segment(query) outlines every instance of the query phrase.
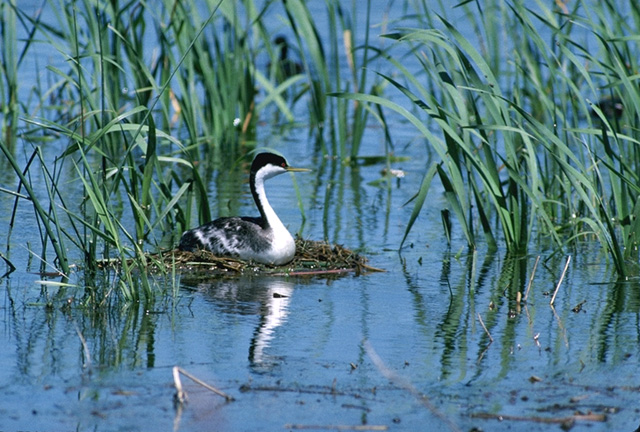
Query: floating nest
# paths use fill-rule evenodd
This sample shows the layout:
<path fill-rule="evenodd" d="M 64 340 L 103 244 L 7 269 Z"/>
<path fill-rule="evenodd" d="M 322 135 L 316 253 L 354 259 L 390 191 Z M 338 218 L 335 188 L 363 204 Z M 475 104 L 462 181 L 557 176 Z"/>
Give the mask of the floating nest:
<path fill-rule="evenodd" d="M 182 274 L 187 274 L 191 277 L 230 277 L 238 275 L 306 276 L 326 276 L 353 273 L 357 275 L 368 272 L 378 272 L 383 270 L 367 265 L 366 258 L 340 245 L 333 245 L 323 242 L 302 239 L 298 237 L 296 241 L 296 253 L 294 259 L 285 265 L 279 266 L 269 265 L 227 257 L 218 256 L 206 250 L 191 252 L 175 249 L 146 255 L 148 269 L 156 270 L 173 269 Z M 102 263 L 103 267 L 119 267 L 119 262 L 111 260 Z"/>

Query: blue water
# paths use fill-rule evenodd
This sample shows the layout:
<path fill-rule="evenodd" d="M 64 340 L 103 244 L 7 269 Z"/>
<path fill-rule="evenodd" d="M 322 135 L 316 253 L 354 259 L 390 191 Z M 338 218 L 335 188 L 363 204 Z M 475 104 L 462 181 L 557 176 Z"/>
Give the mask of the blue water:
<path fill-rule="evenodd" d="M 606 269 L 595 250 L 577 253 L 551 309 L 548 301 L 563 267 L 563 258 L 537 267 L 527 304 L 516 304 L 516 290 L 524 292 L 536 257 L 527 257 L 515 262 L 481 252 L 456 257 L 444 245 L 427 211 L 412 237 L 413 247 L 402 252 L 385 251 L 400 235 L 409 210 L 401 206 L 405 187 L 393 191 L 389 224 L 366 229 L 345 222 L 343 241 L 349 244 L 366 244 L 372 265 L 388 271 L 334 280 L 252 277 L 181 285 L 176 295 L 161 296 L 149 309 L 135 304 L 91 314 L 76 303 L 66 310 L 67 299 L 81 292 L 36 286 L 39 276 L 18 272 L 3 281 L 3 303 L 0 314 L 3 323 L 0 424 L 1 430 L 134 430 L 143 429 L 212 430 L 281 430 L 287 425 L 387 425 L 393 430 L 420 430 L 426 424 L 445 429 L 452 423 L 464 431 L 476 426 L 486 430 L 547 430 L 548 425 L 531 421 L 478 419 L 470 414 L 497 414 L 528 417 L 560 418 L 579 412 L 607 413 L 607 422 L 578 422 L 574 430 L 633 430 L 638 424 L 639 305 L 637 284 L 605 285 Z M 189 401 L 180 412 L 173 408 L 172 368 L 175 364 L 236 398 L 230 403 L 183 378 Z M 354 204 L 353 190 L 342 199 L 344 217 L 363 211 Z M 375 197 L 376 189 L 362 182 L 357 195 Z M 323 230 L 309 221 L 305 233 L 316 238 Z M 287 200 L 273 193 L 275 207 L 287 208 Z M 479 314 L 493 339 L 492 344 L 480 323 Z M 584 301 L 580 313 L 571 309 Z"/>
<path fill-rule="evenodd" d="M 336 278 L 267 278 L 249 275 L 234 279 L 194 282 L 157 278 L 157 300 L 148 304 L 128 304 L 111 300 L 111 305 L 94 312 L 81 302 L 85 289 L 97 283 L 119 289 L 115 280 L 84 280 L 80 271 L 71 278 L 74 287 L 40 285 L 38 250 L 27 250 L 39 240 L 34 224 L 24 222 L 14 228 L 11 259 L 19 270 L 0 280 L 0 430 L 99 430 L 205 430 L 228 431 L 283 430 L 314 425 L 330 430 L 338 426 L 377 426 L 395 430 L 559 430 L 560 425 L 543 423 L 540 419 L 560 420 L 578 413 L 606 415 L 606 421 L 578 420 L 571 430 L 606 431 L 634 431 L 640 424 L 640 290 L 636 280 L 612 285 L 612 274 L 596 244 L 570 251 L 571 263 L 552 307 L 548 303 L 563 270 L 566 256 L 543 256 L 534 274 L 535 255 L 510 259 L 503 253 L 469 252 L 455 223 L 451 248 L 445 242 L 439 211 L 447 206 L 440 185 L 433 184 L 426 205 L 400 254 L 397 250 L 413 207 L 405 204 L 420 186 L 430 154 L 411 128 L 399 127 L 393 133 L 396 144 L 409 159 L 391 166 L 405 171 L 405 178 L 379 186 L 382 165 L 348 167 L 337 161 L 323 161 L 303 127 L 277 137 L 268 124 L 258 135 L 262 143 L 282 151 L 293 165 L 315 169 L 294 178 L 303 199 L 305 219 L 301 216 L 291 177 L 281 176 L 269 181 L 266 188 L 272 204 L 290 230 L 308 238 L 340 243 L 369 257 L 371 265 L 387 271 Z M 174 406 L 173 366 L 178 366 L 236 398 L 231 403 L 182 377 L 189 401 L 179 409 Z M 217 215 L 229 210 L 225 175 L 212 175 L 212 211 Z M 382 155 L 386 150 L 381 128 L 367 128 L 362 155 Z M 255 213 L 247 185 L 240 183 L 235 191 L 241 194 L 233 210 L 246 215 Z M 1 199 L 0 229 L 7 229 L 13 200 Z M 24 201 L 19 208 L 20 221 L 33 220 L 29 205 Z M 526 293 L 530 275 L 534 275 L 527 302 L 517 302 L 517 292 Z M 487 419 L 485 415 L 503 415 L 504 420 Z"/>

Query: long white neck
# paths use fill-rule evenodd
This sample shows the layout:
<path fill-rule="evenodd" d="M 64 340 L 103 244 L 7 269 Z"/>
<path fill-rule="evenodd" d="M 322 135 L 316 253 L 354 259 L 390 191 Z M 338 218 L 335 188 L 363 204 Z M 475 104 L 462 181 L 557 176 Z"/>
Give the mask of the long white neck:
<path fill-rule="evenodd" d="M 265 262 L 278 265 L 291 261 L 295 254 L 295 241 L 287 229 L 281 221 L 271 206 L 266 196 L 264 184 L 265 180 L 279 174 L 285 172 L 280 168 L 275 166 L 261 168 L 257 173 L 252 172 L 250 182 L 253 197 L 262 217 L 262 228 L 271 232 L 268 234 L 271 238 L 271 247 L 268 256 L 260 258 Z"/>
<path fill-rule="evenodd" d="M 287 230 L 271 206 L 267 198 L 264 185 L 264 181 L 266 176 L 256 175 L 255 179 L 253 183 L 254 187 L 252 191 L 254 199 L 263 219 L 264 228 L 271 227 L 274 231 Z"/>

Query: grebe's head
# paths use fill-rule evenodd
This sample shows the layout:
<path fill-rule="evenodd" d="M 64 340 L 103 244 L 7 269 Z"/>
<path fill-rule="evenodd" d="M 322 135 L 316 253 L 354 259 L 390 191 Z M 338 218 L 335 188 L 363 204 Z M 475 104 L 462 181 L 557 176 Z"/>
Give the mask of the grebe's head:
<path fill-rule="evenodd" d="M 258 153 L 255 157 L 251 167 L 251 174 L 254 176 L 258 176 L 264 179 L 270 178 L 288 171 L 295 172 L 311 171 L 308 169 L 290 167 L 285 158 L 276 154 L 268 152 L 264 152 L 262 153 Z"/>

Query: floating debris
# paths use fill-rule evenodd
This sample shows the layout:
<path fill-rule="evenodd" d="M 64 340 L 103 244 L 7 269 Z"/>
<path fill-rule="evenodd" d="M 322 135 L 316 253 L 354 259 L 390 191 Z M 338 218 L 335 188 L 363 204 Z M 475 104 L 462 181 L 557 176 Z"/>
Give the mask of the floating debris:
<path fill-rule="evenodd" d="M 351 273 L 359 274 L 369 272 L 379 272 L 384 270 L 369 266 L 366 258 L 340 245 L 317 241 L 300 239 L 296 237 L 296 253 L 294 259 L 285 265 L 275 266 L 258 263 L 251 261 L 247 262 L 230 257 L 218 256 L 206 250 L 200 250 L 192 252 L 175 249 L 146 255 L 148 267 L 153 270 L 172 269 L 184 274 L 188 272 L 190 276 L 217 277 L 228 277 L 243 274 L 249 274 L 279 276 L 324 276 Z M 120 264 L 119 260 L 105 260 L 99 263 L 103 267 L 119 268 Z"/>
<path fill-rule="evenodd" d="M 404 178 L 406 174 L 404 170 L 400 169 L 388 169 L 384 168 L 386 169 L 381 170 L 381 175 L 384 176 L 388 176 L 398 178 Z"/>

